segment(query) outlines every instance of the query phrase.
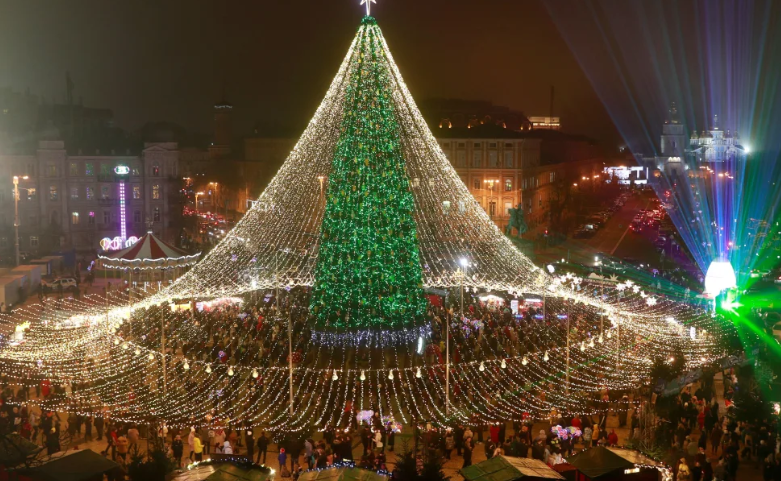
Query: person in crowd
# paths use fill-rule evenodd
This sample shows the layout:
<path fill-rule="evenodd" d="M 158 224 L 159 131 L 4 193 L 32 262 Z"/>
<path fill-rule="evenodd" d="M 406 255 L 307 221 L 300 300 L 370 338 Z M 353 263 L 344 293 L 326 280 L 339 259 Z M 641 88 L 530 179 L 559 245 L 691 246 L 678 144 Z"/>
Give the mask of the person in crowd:
<path fill-rule="evenodd" d="M 184 445 L 180 435 L 177 434 L 172 442 L 171 447 L 173 457 L 177 467 L 182 467 L 182 459 L 184 451 Z"/>

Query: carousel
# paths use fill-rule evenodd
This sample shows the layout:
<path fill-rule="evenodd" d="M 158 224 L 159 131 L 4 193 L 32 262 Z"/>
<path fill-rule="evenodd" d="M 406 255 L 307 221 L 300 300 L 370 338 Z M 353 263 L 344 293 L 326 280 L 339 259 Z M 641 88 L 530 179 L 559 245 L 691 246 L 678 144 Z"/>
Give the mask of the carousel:
<path fill-rule="evenodd" d="M 104 271 L 117 270 L 122 273 L 121 277 L 129 284 L 147 287 L 151 285 L 159 288 L 175 280 L 199 260 L 200 253 L 190 254 L 163 241 L 151 232 L 149 232 L 125 249 L 108 253 L 99 256 L 99 265 Z"/>

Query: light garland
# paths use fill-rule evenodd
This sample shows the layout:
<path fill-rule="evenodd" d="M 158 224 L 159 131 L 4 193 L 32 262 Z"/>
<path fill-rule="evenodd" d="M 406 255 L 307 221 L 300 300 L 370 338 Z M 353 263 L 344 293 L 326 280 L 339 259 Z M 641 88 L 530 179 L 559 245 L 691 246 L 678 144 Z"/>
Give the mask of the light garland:
<path fill-rule="evenodd" d="M 29 385 L 42 378 L 61 385 L 79 385 L 71 394 L 32 401 L 48 409 L 104 414 L 118 420 L 141 422 L 151 414 L 176 427 L 228 424 L 298 431 L 313 425 L 345 426 L 353 422 L 346 405 L 377 408 L 382 416 L 481 423 L 548 417 L 552 411 L 589 414 L 603 409 L 598 391 L 630 388 L 645 382 L 654 359 L 683 354 L 688 368 L 703 365 L 723 355 L 718 342 L 728 332 L 704 311 L 648 293 L 630 280 L 610 288 L 568 274 L 551 276 L 535 266 L 501 234 L 455 173 L 417 110 L 375 21 L 363 22 L 325 98 L 292 153 L 256 204 L 207 256 L 171 286 L 159 292 L 142 288 L 132 290 L 133 305 L 120 293 L 56 303 L 53 310 L 22 309 L 13 316 L 0 315 L 0 326 L 31 322 L 23 343 L 0 350 L 0 368 L 14 383 Z M 363 238 L 387 237 L 403 232 L 397 243 L 379 242 L 386 259 L 405 250 L 405 259 L 416 258 L 409 241 L 416 238 L 419 269 L 387 265 L 381 275 L 404 277 L 410 305 L 388 300 L 390 326 L 379 325 L 361 308 L 348 307 L 355 315 L 331 324 L 327 314 L 313 330 L 305 316 L 317 307 L 339 306 L 336 295 L 353 300 L 380 292 L 367 288 L 366 259 L 350 257 L 357 243 L 352 215 L 360 202 L 353 196 L 369 188 L 364 200 L 398 195 L 403 208 L 379 218 L 374 230 L 361 229 Z M 422 287 L 463 288 L 470 292 L 486 291 L 530 294 L 541 299 L 542 313 L 509 323 L 510 338 L 481 323 L 479 319 L 442 318 L 451 325 L 451 358 L 449 364 L 433 341 L 442 335 L 441 325 L 420 319 L 425 313 L 417 298 Z M 291 305 L 254 310 L 252 297 L 281 292 Z M 348 275 L 347 271 L 361 272 L 352 289 L 326 287 L 317 280 Z M 293 363 L 294 417 L 289 416 L 290 359 Z M 447 367 L 450 373 L 450 407 L 445 409 Z M 372 183 L 387 170 L 389 187 Z M 336 244 L 322 243 L 326 224 Z M 459 270 L 461 258 L 469 259 L 468 276 Z M 292 328 L 292 353 L 288 352 L 287 327 Z M 561 388 L 565 371 L 569 376 L 569 392 Z M 355 201 L 354 210 L 332 206 Z M 318 264 L 326 251 L 332 262 Z M 313 288 L 311 301 L 301 292 Z M 684 328 L 696 328 L 696 339 Z M 366 306 L 386 306 L 373 300 Z M 189 310 L 198 303 L 203 312 Z M 483 399 L 470 393 L 490 394 Z"/>

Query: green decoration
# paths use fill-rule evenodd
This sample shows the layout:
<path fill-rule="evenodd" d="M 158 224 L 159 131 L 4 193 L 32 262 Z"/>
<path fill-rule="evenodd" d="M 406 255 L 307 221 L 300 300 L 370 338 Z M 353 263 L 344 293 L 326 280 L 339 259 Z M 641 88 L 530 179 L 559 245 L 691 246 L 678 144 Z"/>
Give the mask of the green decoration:
<path fill-rule="evenodd" d="M 422 274 L 414 211 L 414 201 L 406 169 L 399 124 L 392 97 L 390 72 L 381 51 L 378 28 L 373 17 L 365 17 L 362 23 L 368 27 L 356 48 L 358 53 L 351 68 L 345 95 L 345 109 L 328 184 L 320 247 L 310 308 L 314 314 L 316 327 L 343 330 L 399 330 L 420 325 L 427 306 L 422 286 Z"/>

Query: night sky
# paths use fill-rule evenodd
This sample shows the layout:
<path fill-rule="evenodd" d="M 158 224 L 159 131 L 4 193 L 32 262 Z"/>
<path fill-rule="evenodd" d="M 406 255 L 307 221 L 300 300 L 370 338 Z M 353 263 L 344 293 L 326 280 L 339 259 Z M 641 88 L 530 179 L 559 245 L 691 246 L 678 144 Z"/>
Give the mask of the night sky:
<path fill-rule="evenodd" d="M 75 86 L 74 98 L 82 97 L 86 106 L 112 108 L 119 127 L 134 131 L 147 121 L 167 120 L 199 132 L 211 132 L 211 105 L 221 97 L 224 83 L 227 98 L 235 107 L 235 134 L 247 134 L 256 121 L 302 127 L 315 111 L 340 63 L 359 24 L 363 11 L 356 0 L 254 0 L 248 1 L 160 0 L 108 1 L 4 0 L 0 20 L 0 85 L 63 102 L 65 97 L 65 72 L 69 70 Z M 561 115 L 566 131 L 594 136 L 612 147 L 619 142 L 615 128 L 542 3 L 530 0 L 381 0 L 372 8 L 411 92 L 418 99 L 441 97 L 488 100 L 534 115 L 548 115 L 550 84 L 556 88 L 554 115 Z"/>

